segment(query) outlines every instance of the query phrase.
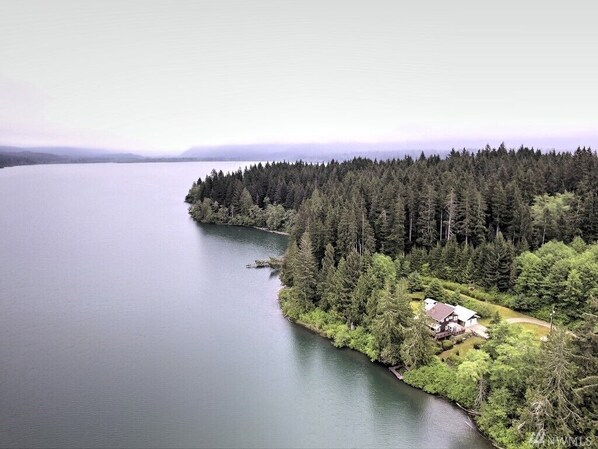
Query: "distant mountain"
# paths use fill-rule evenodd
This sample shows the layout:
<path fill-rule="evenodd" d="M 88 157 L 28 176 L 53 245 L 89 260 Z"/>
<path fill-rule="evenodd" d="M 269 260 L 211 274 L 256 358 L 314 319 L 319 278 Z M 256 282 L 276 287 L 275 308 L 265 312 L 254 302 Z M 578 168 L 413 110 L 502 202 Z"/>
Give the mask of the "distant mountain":
<path fill-rule="evenodd" d="M 20 165 L 46 164 L 55 163 L 65 163 L 69 160 L 63 156 L 52 154 L 27 151 L 19 151 L 15 152 L 3 151 L 5 149 L 0 149 L 0 167 Z"/>
<path fill-rule="evenodd" d="M 419 157 L 423 150 L 407 149 L 396 143 L 303 143 L 301 144 L 255 144 L 211 146 L 199 146 L 193 147 L 182 153 L 181 157 L 203 160 L 244 160 L 251 161 L 284 160 L 325 161 L 332 159 L 341 160 L 351 159 L 357 156 L 365 156 L 380 159 L 401 158 L 407 155 Z M 425 150 L 425 155 L 436 154 L 444 154 L 448 151 Z"/>
<path fill-rule="evenodd" d="M 119 162 L 128 162 L 141 161 L 146 159 L 142 156 L 131 153 L 119 153 L 107 150 L 70 147 L 28 147 L 0 146 L 0 167 L 23 165 L 67 163 Z"/>

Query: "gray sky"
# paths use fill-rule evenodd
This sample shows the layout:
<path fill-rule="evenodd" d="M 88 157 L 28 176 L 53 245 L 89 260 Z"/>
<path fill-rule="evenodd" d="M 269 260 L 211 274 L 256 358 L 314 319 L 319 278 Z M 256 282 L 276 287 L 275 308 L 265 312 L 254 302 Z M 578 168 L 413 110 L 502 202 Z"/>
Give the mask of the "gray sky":
<path fill-rule="evenodd" d="M 122 1 L 82 2 L 84 1 L 0 1 L 0 144 L 89 146 L 154 152 L 166 150 L 179 151 L 193 145 L 239 143 L 337 141 L 397 141 L 408 147 L 458 146 L 485 142 L 563 147 L 584 144 L 598 147 L 598 15 L 591 2 L 481 1 L 453 2 L 299 1 Z"/>

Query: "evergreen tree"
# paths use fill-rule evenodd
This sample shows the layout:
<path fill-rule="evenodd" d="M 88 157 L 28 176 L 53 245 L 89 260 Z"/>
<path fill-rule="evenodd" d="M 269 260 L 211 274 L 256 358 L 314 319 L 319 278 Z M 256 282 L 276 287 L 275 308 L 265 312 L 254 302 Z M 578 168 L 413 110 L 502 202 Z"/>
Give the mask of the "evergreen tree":
<path fill-rule="evenodd" d="M 240 193 L 239 206 L 239 212 L 244 215 L 247 215 L 253 205 L 253 201 L 251 197 L 251 195 L 247 189 L 248 188 L 243 188 L 241 195 Z"/>
<path fill-rule="evenodd" d="M 598 436 L 598 297 L 590 300 L 588 304 L 588 311 L 583 313 L 580 327 L 576 331 L 577 338 L 573 339 L 574 353 L 573 359 L 578 367 L 578 379 L 574 390 L 578 396 L 578 410 L 590 411 L 581 417 L 577 427 L 577 434 L 595 440 Z"/>
<path fill-rule="evenodd" d="M 293 286 L 296 271 L 297 261 L 299 251 L 297 243 L 293 238 L 290 243 L 285 253 L 283 260 L 282 268 L 281 273 L 281 280 L 285 286 Z"/>
<path fill-rule="evenodd" d="M 297 255 L 293 269 L 294 274 L 293 279 L 296 295 L 304 304 L 308 305 L 312 303 L 315 299 L 317 276 L 318 273 L 316 261 L 314 256 L 312 244 L 309 232 L 305 232 L 301 238 Z"/>
<path fill-rule="evenodd" d="M 445 299 L 445 295 L 444 290 L 438 279 L 433 279 L 430 283 L 425 290 L 425 297 L 434 299 L 439 302 L 443 302 Z"/>
<path fill-rule="evenodd" d="M 436 207 L 434 190 L 432 185 L 428 185 L 428 186 L 422 197 L 419 208 L 417 225 L 418 229 L 418 236 L 417 243 L 422 246 L 427 247 L 432 247 L 438 237 L 437 233 L 436 220 Z"/>
<path fill-rule="evenodd" d="M 429 364 L 433 359 L 437 347 L 433 340 L 430 328 L 427 322 L 427 317 L 423 308 L 420 308 L 414 319 L 412 324 L 405 333 L 405 338 L 401 345 L 400 352 L 400 357 L 407 369 L 414 369 Z"/>
<path fill-rule="evenodd" d="M 333 278 L 336 271 L 335 262 L 334 247 L 329 243 L 328 243 L 325 250 L 325 254 L 320 272 L 317 288 L 318 295 L 320 299 L 319 306 L 326 310 L 329 308 L 330 304 L 329 300 L 333 290 Z"/>
<path fill-rule="evenodd" d="M 483 270 L 484 274 L 484 284 L 489 287 L 495 287 L 500 291 L 505 291 L 509 290 L 513 282 L 513 276 L 512 269 L 515 251 L 512 243 L 505 240 L 500 232 L 494 241 L 486 245 Z"/>
<path fill-rule="evenodd" d="M 574 390 L 576 372 L 576 368 L 572 360 L 572 348 L 569 335 L 562 328 L 556 328 L 552 332 L 543 346 L 534 385 L 530 389 L 526 395 L 527 401 L 525 410 L 522 416 L 524 427 L 533 432 L 545 432 L 549 435 L 569 436 L 573 434 L 576 425 L 580 420 L 579 410 L 574 402 L 577 395 Z"/>
<path fill-rule="evenodd" d="M 399 195 L 392 208 L 392 214 L 390 222 L 390 227 L 387 233 L 385 242 L 384 243 L 385 254 L 395 257 L 403 253 L 405 249 L 405 206 L 402 197 Z"/>
<path fill-rule="evenodd" d="M 406 283 L 400 283 L 395 292 L 390 285 L 386 285 L 379 293 L 376 315 L 371 326 L 372 333 L 376 342 L 380 355 L 380 360 L 384 363 L 392 365 L 397 363 L 400 359 L 400 351 L 406 328 L 411 325 L 412 315 L 406 290 Z"/>

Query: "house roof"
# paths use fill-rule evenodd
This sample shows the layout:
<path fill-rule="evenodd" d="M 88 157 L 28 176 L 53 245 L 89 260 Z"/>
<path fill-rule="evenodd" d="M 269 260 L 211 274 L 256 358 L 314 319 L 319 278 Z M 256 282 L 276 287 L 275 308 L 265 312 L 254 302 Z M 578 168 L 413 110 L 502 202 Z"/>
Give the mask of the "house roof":
<path fill-rule="evenodd" d="M 472 318 L 473 317 L 477 317 L 477 313 L 474 311 L 459 305 L 457 305 L 454 310 L 457 315 L 458 315 L 458 319 L 461 321 L 466 321 Z"/>
<path fill-rule="evenodd" d="M 443 303 L 438 303 L 425 312 L 426 314 L 432 318 L 437 321 L 441 321 L 453 313 L 455 309 L 454 307 Z"/>

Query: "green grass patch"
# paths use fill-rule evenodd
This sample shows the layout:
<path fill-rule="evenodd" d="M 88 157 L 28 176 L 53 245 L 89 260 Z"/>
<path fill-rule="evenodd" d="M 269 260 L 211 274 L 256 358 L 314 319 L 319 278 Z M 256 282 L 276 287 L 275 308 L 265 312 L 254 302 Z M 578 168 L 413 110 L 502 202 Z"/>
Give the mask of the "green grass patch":
<path fill-rule="evenodd" d="M 511 326 L 517 326 L 532 333 L 536 338 L 541 339 L 542 337 L 546 337 L 549 333 L 549 328 L 535 324 L 531 323 L 512 323 Z"/>
<path fill-rule="evenodd" d="M 419 311 L 421 307 L 422 303 L 420 300 L 413 300 L 411 301 L 410 302 L 410 306 L 413 312 L 415 313 Z"/>

